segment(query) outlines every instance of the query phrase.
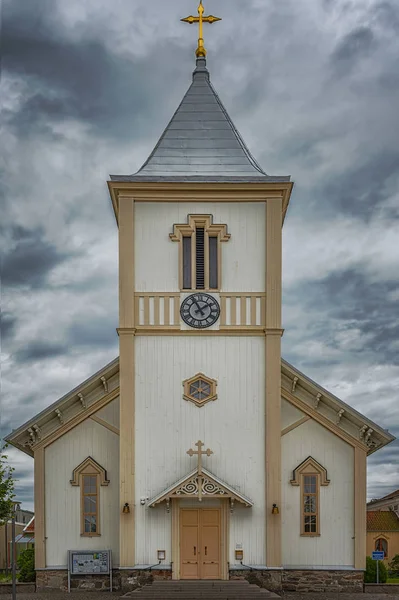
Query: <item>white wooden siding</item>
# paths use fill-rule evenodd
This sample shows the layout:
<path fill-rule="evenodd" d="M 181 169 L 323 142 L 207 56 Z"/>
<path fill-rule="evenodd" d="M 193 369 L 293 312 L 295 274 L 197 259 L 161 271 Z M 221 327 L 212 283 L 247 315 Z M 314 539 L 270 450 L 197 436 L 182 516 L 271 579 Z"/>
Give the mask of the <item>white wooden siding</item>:
<path fill-rule="evenodd" d="M 282 532 L 283 566 L 354 566 L 354 448 L 314 421 L 310 420 L 282 437 Z M 330 485 L 320 487 L 320 537 L 300 537 L 300 520 L 301 510 L 300 487 L 290 485 L 294 469 L 310 455 L 326 468 Z"/>
<path fill-rule="evenodd" d="M 265 369 L 264 368 L 264 338 L 214 337 L 136 337 L 136 504 L 139 517 L 136 522 L 136 564 L 156 563 L 156 549 L 165 549 L 170 561 L 171 551 L 170 533 L 171 521 L 164 507 L 149 509 L 140 506 L 140 497 L 151 498 L 177 481 L 196 466 L 196 457 L 190 458 L 186 453 L 200 438 L 215 454 L 202 460 L 206 468 L 254 501 L 254 507 L 241 510 L 237 508 L 231 518 L 230 541 L 231 553 L 238 542 L 244 545 L 246 560 L 254 564 L 264 564 L 265 553 L 264 420 Z M 182 381 L 200 371 L 217 380 L 218 399 L 200 408 L 182 398 L 183 390 Z M 233 563 L 234 557 L 232 553 L 229 559 Z"/>
<path fill-rule="evenodd" d="M 146 203 L 135 204 L 135 284 L 137 292 L 175 292 L 179 290 L 178 253 L 178 243 L 170 240 L 169 236 L 175 223 L 187 223 L 187 214 L 213 214 L 214 223 L 226 223 L 231 237 L 230 241 L 221 243 L 222 255 L 222 290 L 226 292 L 260 292 L 265 290 L 265 242 L 266 220 L 264 203 Z"/>
<path fill-rule="evenodd" d="M 281 399 L 281 428 L 284 429 L 289 426 L 298 421 L 306 415 L 294 406 L 284 399 Z"/>
<path fill-rule="evenodd" d="M 120 417 L 120 412 L 119 408 L 120 406 L 119 397 L 95 413 L 95 415 L 110 424 L 119 429 L 120 423 L 119 421 Z"/>
<path fill-rule="evenodd" d="M 45 510 L 46 542 L 46 567 L 67 566 L 67 550 L 111 549 L 113 554 L 113 563 L 116 567 L 119 563 L 119 516 L 120 512 L 119 499 L 119 436 L 89 418 L 53 443 L 45 451 L 45 485 L 46 503 Z M 80 487 L 71 486 L 72 471 L 89 455 L 106 469 L 110 482 L 108 486 L 100 486 L 100 510 L 101 536 L 92 538 L 80 537 Z"/>

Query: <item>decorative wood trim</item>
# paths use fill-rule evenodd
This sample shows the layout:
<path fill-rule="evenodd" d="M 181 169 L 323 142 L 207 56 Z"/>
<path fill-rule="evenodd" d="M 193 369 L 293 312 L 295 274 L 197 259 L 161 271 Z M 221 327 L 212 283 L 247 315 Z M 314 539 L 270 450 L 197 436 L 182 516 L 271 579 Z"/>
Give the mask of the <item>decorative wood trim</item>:
<path fill-rule="evenodd" d="M 367 474 L 367 451 L 356 446 L 354 450 L 354 538 L 354 565 L 356 569 L 365 569 L 366 563 L 366 543 L 367 531 L 366 522 L 367 500 L 366 486 Z"/>
<path fill-rule="evenodd" d="M 230 327 L 227 326 L 219 328 L 219 330 L 182 330 L 172 327 L 169 328 L 161 326 L 159 328 L 151 327 L 152 328 L 138 327 L 135 331 L 135 335 L 140 336 L 208 336 L 212 337 L 217 336 L 260 336 L 264 337 L 265 335 L 264 329 L 260 327 L 256 328 Z"/>
<path fill-rule="evenodd" d="M 294 486 L 300 486 L 300 479 L 301 475 L 316 474 L 320 476 L 320 485 L 327 486 L 329 485 L 330 481 L 327 477 L 327 470 L 317 461 L 312 457 L 310 456 L 307 458 L 294 469 L 293 474 L 293 479 L 289 482 Z"/>
<path fill-rule="evenodd" d="M 112 432 L 119 436 L 120 432 L 118 428 L 101 418 L 96 415 L 92 415 L 90 418 L 94 421 L 106 428 Z"/>
<path fill-rule="evenodd" d="M 310 416 L 305 416 L 288 426 L 281 431 L 281 436 L 285 435 L 296 428 L 300 426 L 309 420 L 310 420 Z"/>
<path fill-rule="evenodd" d="M 203 292 L 214 292 L 219 290 L 221 286 L 221 257 L 220 242 L 225 242 L 229 240 L 231 236 L 227 231 L 227 224 L 214 224 L 212 214 L 189 214 L 187 218 L 187 223 L 173 225 L 173 231 L 169 236 L 172 242 L 179 242 L 179 284 L 181 292 L 193 291 L 197 289 L 196 280 L 196 231 L 198 227 L 204 228 L 204 287 Z M 216 237 L 218 241 L 218 249 L 217 254 L 218 264 L 217 268 L 218 272 L 218 284 L 216 288 L 209 288 L 210 275 L 209 270 L 209 237 Z M 183 252 L 182 241 L 183 237 L 191 237 L 191 288 L 187 289 L 183 287 Z"/>
<path fill-rule="evenodd" d="M 35 523 L 35 567 L 43 569 L 46 567 L 46 551 L 45 542 L 46 538 L 45 523 L 45 454 L 44 447 L 37 448 L 37 446 L 34 451 L 34 501 Z"/>
<path fill-rule="evenodd" d="M 119 396 L 119 386 L 111 392 L 107 394 L 77 415 L 65 423 L 51 434 L 42 440 L 35 446 L 34 450 L 47 447 L 85 420 L 95 413 L 100 410 Z"/>
<path fill-rule="evenodd" d="M 294 406 L 309 416 L 315 421 L 339 437 L 350 445 L 361 449 L 367 451 L 367 447 L 347 433 L 341 428 L 317 411 L 309 406 L 302 400 L 294 396 L 286 388 L 281 388 L 281 393 L 282 397 Z"/>
<path fill-rule="evenodd" d="M 216 380 L 208 377 L 202 373 L 198 373 L 190 378 L 183 381 L 183 386 L 184 390 L 182 398 L 193 403 L 200 408 L 210 401 L 215 401 L 217 398 L 216 388 L 217 384 Z M 199 380 L 203 380 L 209 385 L 210 389 L 210 393 L 208 397 L 202 400 L 198 400 L 192 395 L 190 391 L 191 385 Z"/>
<path fill-rule="evenodd" d="M 179 500 L 174 498 L 171 502 L 172 516 L 172 535 L 171 539 L 172 543 L 172 580 L 180 580 L 180 550 L 179 546 L 180 528 L 180 519 Z"/>
<path fill-rule="evenodd" d="M 100 484 L 102 486 L 108 486 L 109 482 L 107 478 L 107 473 L 105 469 L 91 457 L 89 456 L 73 470 L 72 477 L 70 481 L 71 485 L 76 486 L 81 486 L 80 476 L 84 474 L 93 474 L 99 476 Z"/>
<path fill-rule="evenodd" d="M 120 567 L 127 567 L 135 565 L 135 445 L 135 334 L 119 336 L 120 348 L 120 499 Z M 123 515 L 121 507 L 127 502 L 130 506 L 130 513 Z"/>
<path fill-rule="evenodd" d="M 117 223 L 119 219 L 119 204 L 124 197 L 134 196 L 136 202 L 240 202 L 264 202 L 270 199 L 279 199 L 282 204 L 282 217 L 286 214 L 293 185 L 293 182 L 245 183 L 209 183 L 199 182 L 193 183 L 171 182 L 127 182 L 107 181 Z"/>
<path fill-rule="evenodd" d="M 135 563 L 135 351 L 135 327 L 136 323 L 135 296 L 135 275 L 134 271 L 135 259 L 135 232 L 134 228 L 135 214 L 135 196 L 128 194 L 119 198 L 119 277 L 120 305 L 123 309 L 119 315 L 119 327 L 122 333 L 119 337 L 120 358 L 119 362 L 120 370 L 120 448 L 119 465 L 120 479 L 119 512 L 120 518 L 119 525 L 120 567 L 132 567 Z M 122 506 L 128 502 L 130 506 L 130 513 L 122 514 Z M 143 298 L 145 304 L 149 305 L 149 296 Z"/>
<path fill-rule="evenodd" d="M 109 482 L 107 478 L 106 470 L 90 456 L 89 456 L 73 470 L 72 477 L 70 481 L 72 486 L 80 486 L 80 535 L 83 537 L 97 537 L 101 535 L 100 502 L 99 486 L 108 486 Z M 84 506 L 85 491 L 84 490 L 84 476 L 94 476 L 96 479 L 96 514 L 96 532 L 85 532 L 84 519 L 85 515 Z"/>
<path fill-rule="evenodd" d="M 281 226 L 283 218 L 281 198 L 267 199 L 266 206 L 266 299 L 265 361 L 266 382 L 265 389 L 265 483 L 266 507 L 266 564 L 270 567 L 282 567 L 282 551 L 281 514 L 272 514 L 273 503 L 281 506 L 281 360 L 281 335 L 275 335 L 275 330 L 281 329 L 281 292 L 282 278 L 281 273 L 282 247 Z"/>
<path fill-rule="evenodd" d="M 221 569 L 221 577 L 224 581 L 229 579 L 229 548 L 230 546 L 229 541 L 230 519 L 229 501 L 227 499 L 221 501 L 221 562 L 222 560 Z"/>

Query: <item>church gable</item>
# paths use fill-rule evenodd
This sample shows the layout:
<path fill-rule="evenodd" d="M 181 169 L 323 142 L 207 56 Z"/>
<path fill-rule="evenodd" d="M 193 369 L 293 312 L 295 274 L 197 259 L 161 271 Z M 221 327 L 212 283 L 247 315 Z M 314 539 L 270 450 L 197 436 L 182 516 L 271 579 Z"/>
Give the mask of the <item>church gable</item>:
<path fill-rule="evenodd" d="M 115 359 L 66 395 L 6 437 L 5 440 L 33 457 L 33 449 L 45 446 L 75 427 L 84 420 L 90 417 L 119 436 L 119 359 Z M 286 361 L 282 361 L 281 373 L 282 383 L 282 436 L 305 423 L 310 417 L 349 443 L 363 448 L 370 454 L 393 440 L 394 436 L 343 402 L 290 365 Z M 184 397 L 191 400 L 186 393 L 187 385 L 184 389 Z M 214 394 L 211 399 L 216 399 L 216 386 Z"/>
<path fill-rule="evenodd" d="M 149 507 L 154 507 L 161 502 L 165 501 L 169 510 L 169 503 L 174 498 L 193 498 L 199 501 L 206 498 L 224 498 L 229 499 L 232 507 L 236 501 L 248 507 L 253 506 L 253 502 L 248 498 L 232 488 L 230 485 L 218 478 L 206 469 L 202 468 L 201 473 L 196 469 L 180 480 L 147 502 Z"/>

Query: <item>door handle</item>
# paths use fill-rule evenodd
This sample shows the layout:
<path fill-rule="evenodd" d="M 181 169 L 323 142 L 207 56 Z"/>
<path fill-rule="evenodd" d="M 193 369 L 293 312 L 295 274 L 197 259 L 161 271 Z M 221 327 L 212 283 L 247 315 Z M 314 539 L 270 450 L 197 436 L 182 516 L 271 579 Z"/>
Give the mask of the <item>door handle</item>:
<path fill-rule="evenodd" d="M 196 556 L 196 546 L 194 546 L 194 556 Z"/>
<path fill-rule="evenodd" d="M 205 546 L 205 556 L 207 556 L 207 546 Z"/>

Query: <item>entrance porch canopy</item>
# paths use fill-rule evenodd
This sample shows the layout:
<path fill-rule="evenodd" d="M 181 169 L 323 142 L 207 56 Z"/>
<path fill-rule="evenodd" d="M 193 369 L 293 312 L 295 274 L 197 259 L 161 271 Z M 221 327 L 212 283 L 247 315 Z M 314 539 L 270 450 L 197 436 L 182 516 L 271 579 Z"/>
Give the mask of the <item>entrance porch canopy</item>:
<path fill-rule="evenodd" d="M 252 507 L 254 502 L 239 492 L 204 468 L 199 472 L 197 467 L 196 469 L 156 496 L 149 500 L 148 507 L 154 507 L 165 500 L 168 508 L 170 500 L 178 498 L 196 498 L 200 502 L 204 498 L 228 498 L 232 507 L 236 501 L 248 507 Z"/>

